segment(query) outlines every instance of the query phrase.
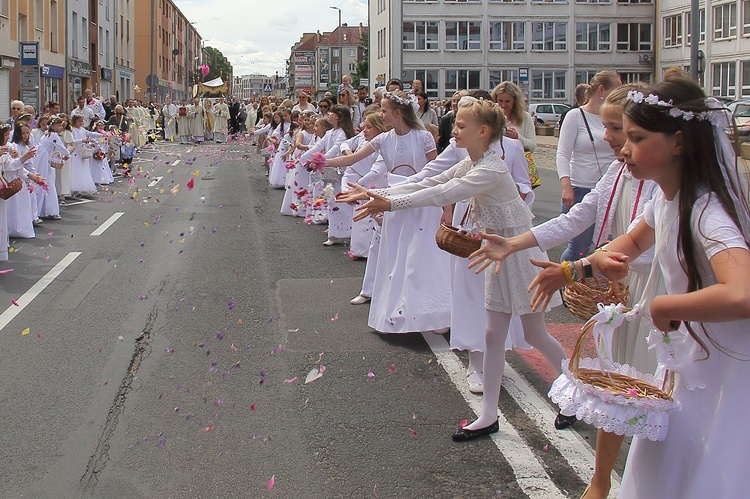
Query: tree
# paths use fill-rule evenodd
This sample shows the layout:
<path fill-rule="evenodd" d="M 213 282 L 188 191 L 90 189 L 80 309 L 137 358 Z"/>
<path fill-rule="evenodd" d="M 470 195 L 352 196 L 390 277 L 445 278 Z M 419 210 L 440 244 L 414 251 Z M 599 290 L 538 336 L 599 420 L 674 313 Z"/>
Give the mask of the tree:
<path fill-rule="evenodd" d="M 226 81 L 230 76 L 232 72 L 231 65 L 225 56 L 218 49 L 211 47 L 205 47 L 206 57 L 204 62 L 209 68 L 209 72 L 202 81 L 209 81 L 214 79 L 220 77 Z"/>
<path fill-rule="evenodd" d="M 356 89 L 360 84 L 360 80 L 369 78 L 369 31 L 365 31 L 362 36 L 359 48 L 361 50 L 362 58 L 357 64 L 356 69 L 356 73 L 353 84 Z"/>

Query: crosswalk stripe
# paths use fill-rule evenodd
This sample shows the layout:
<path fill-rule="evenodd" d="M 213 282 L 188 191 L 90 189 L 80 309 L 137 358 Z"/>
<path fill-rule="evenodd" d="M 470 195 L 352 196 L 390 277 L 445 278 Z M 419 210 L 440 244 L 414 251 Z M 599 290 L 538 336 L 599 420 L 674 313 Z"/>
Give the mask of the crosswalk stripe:
<path fill-rule="evenodd" d="M 533 498 L 538 499 L 554 499 L 567 497 L 556 486 L 530 448 L 500 411 L 497 416 L 501 431 L 492 435 L 492 440 L 498 448 L 513 470 L 519 487 L 525 491 L 534 491 Z M 438 360 L 470 407 L 478 416 L 481 411 L 481 398 L 469 392 L 465 380 L 465 369 L 458 358 L 441 335 L 430 333 L 421 333 Z"/>

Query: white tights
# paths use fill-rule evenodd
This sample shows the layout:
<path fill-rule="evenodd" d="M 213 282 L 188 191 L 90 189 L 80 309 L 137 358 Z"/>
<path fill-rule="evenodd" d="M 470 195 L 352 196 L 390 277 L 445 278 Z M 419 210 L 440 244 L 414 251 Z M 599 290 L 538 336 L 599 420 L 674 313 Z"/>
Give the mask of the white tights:
<path fill-rule="evenodd" d="M 484 355 L 483 396 L 483 402 L 481 414 L 477 420 L 466 426 L 467 429 L 474 430 L 483 428 L 492 425 L 497 419 L 498 406 L 502 379 L 505 367 L 505 344 L 512 315 L 500 312 L 486 310 L 487 317 L 486 334 L 486 343 Z M 560 371 L 562 361 L 567 356 L 559 342 L 550 335 L 546 328 L 543 311 L 520 316 L 525 340 L 542 354 L 556 371 Z"/>

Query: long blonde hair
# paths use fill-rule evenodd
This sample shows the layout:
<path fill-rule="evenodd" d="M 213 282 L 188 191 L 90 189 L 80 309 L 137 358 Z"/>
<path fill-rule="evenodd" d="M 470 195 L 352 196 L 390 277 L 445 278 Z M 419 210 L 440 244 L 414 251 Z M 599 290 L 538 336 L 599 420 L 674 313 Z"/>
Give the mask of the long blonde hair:
<path fill-rule="evenodd" d="M 417 99 L 411 94 L 407 94 L 400 90 L 384 93 L 384 99 L 388 100 L 389 104 L 393 106 L 395 110 L 401 111 L 401 115 L 405 125 L 410 129 L 424 130 L 424 126 L 421 120 L 417 117 L 416 112 L 411 103 L 411 98 Z"/>
<path fill-rule="evenodd" d="M 508 81 L 503 81 L 494 88 L 491 93 L 492 100 L 496 102 L 498 94 L 507 93 L 512 97 L 514 102 L 513 108 L 508 116 L 508 120 L 520 126 L 523 122 L 525 114 L 527 110 L 526 101 L 521 89 L 515 83 Z"/>

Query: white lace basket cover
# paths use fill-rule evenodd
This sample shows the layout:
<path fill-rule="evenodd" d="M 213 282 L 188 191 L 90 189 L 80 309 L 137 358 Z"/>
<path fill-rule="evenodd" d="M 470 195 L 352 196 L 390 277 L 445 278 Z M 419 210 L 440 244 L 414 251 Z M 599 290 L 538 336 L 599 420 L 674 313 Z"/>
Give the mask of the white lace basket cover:
<path fill-rule="evenodd" d="M 625 320 L 631 320 L 638 315 L 638 307 L 626 313 L 622 304 L 605 305 L 599 304 L 599 312 L 584 327 L 583 337 L 593 325 L 593 334 L 598 358 L 578 358 L 577 352 L 583 342 L 579 340 L 572 359 L 563 360 L 561 374 L 554 382 L 548 394 L 552 401 L 565 411 L 574 413 L 578 419 L 610 433 L 628 436 L 636 436 L 655 441 L 664 439 L 667 435 L 669 412 L 680 409 L 680 404 L 670 397 L 666 398 L 640 393 L 635 388 L 623 393 L 621 389 L 616 393 L 606 387 L 598 387 L 581 381 L 571 371 L 570 363 L 577 361 L 579 369 L 597 370 L 604 374 L 615 373 L 639 380 L 658 388 L 665 376 L 645 374 L 628 365 L 621 365 L 611 361 L 611 348 L 614 331 Z"/>

